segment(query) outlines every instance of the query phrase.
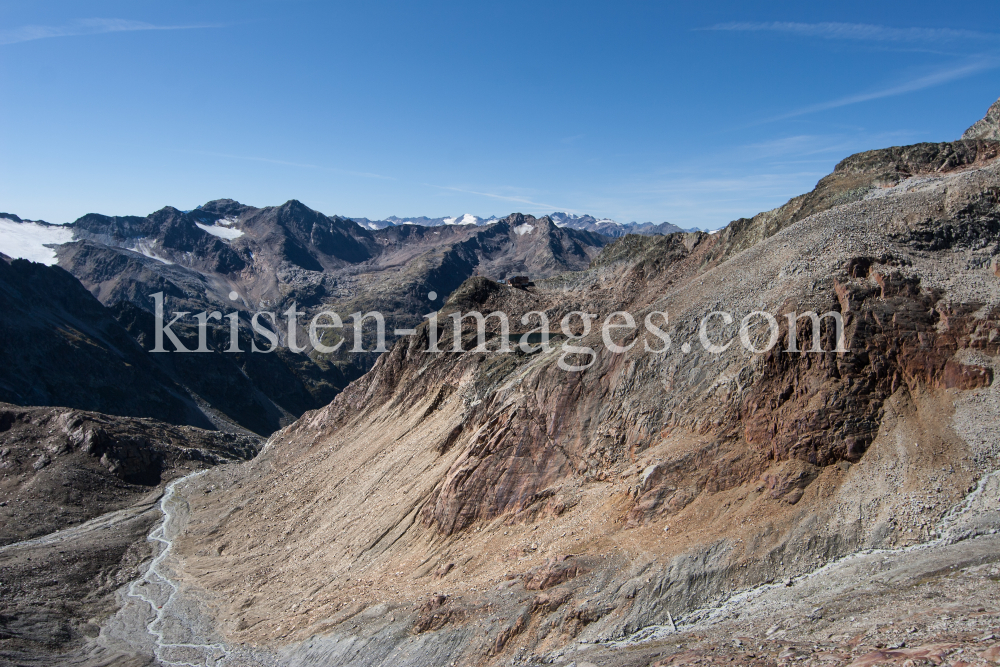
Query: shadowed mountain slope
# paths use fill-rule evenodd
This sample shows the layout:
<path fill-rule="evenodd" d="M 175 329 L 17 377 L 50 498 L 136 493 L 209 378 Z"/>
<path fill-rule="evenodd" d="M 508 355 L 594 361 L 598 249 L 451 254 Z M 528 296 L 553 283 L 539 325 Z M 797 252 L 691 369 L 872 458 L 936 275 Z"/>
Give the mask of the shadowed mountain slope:
<path fill-rule="evenodd" d="M 211 428 L 211 422 L 179 386 L 157 368 L 153 360 L 115 319 L 110 311 L 82 287 L 74 277 L 60 268 L 0 257 L 0 337 L 4 342 L 0 354 L 0 400 L 25 405 L 69 406 L 123 416 L 150 417 L 174 423 L 187 423 Z"/>

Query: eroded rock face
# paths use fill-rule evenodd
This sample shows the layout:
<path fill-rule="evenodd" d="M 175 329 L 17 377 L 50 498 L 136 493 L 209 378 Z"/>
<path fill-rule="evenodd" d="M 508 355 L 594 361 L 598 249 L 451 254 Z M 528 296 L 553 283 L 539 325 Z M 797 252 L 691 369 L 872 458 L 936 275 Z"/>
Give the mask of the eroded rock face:
<path fill-rule="evenodd" d="M 549 559 L 544 565 L 526 573 L 524 585 L 525 590 L 534 590 L 543 591 L 575 578 L 586 571 L 583 565 L 574 558 L 565 555 L 561 555 Z M 554 598 L 550 597 L 546 598 L 536 598 L 536 601 L 543 600 L 537 604 L 551 605 L 558 597 Z"/>
<path fill-rule="evenodd" d="M 904 277 L 897 271 L 863 257 L 850 261 L 848 273 L 835 283 L 836 302 L 830 303 L 828 312 L 838 312 L 844 320 L 844 346 L 851 353 L 839 355 L 816 355 L 788 352 L 788 318 L 784 318 L 780 345 L 764 357 L 764 377 L 748 394 L 738 415 L 747 443 L 766 447 L 769 460 L 796 458 L 818 465 L 832 465 L 842 460 L 857 461 L 877 434 L 881 421 L 881 404 L 905 384 L 913 392 L 920 387 L 972 389 L 991 385 L 994 374 L 990 368 L 959 363 L 953 359 L 960 349 L 977 349 L 994 357 L 1000 349 L 1000 322 L 996 308 L 974 315 L 984 304 L 941 304 L 939 292 L 921 290 L 919 276 Z M 820 348 L 830 350 L 837 348 L 837 331 L 833 320 L 825 318 L 821 323 Z M 811 322 L 807 319 L 797 323 L 796 349 L 809 351 L 813 346 Z"/>
<path fill-rule="evenodd" d="M 581 340 L 554 340 L 551 351 L 500 353 L 494 321 L 487 351 L 476 351 L 473 331 L 462 332 L 466 351 L 430 354 L 427 325 L 396 345 L 331 403 L 278 433 L 227 489 L 211 493 L 175 546 L 189 584 L 203 586 L 229 605 L 219 615 L 234 642 L 298 641 L 318 634 L 363 633 L 344 619 L 345 609 L 383 604 L 411 610 L 400 647 L 437 639 L 436 647 L 456 646 L 447 658 L 492 661 L 526 650 L 541 655 L 575 640 L 609 639 L 658 623 L 739 589 L 799 573 L 860 548 L 911 544 L 931 536 L 933 527 L 968 492 L 996 454 L 997 438 L 962 435 L 951 420 L 956 405 L 983 394 L 979 419 L 1000 419 L 995 393 L 1000 286 L 989 265 L 998 248 L 995 190 L 1000 186 L 997 144 L 981 140 L 890 149 L 850 157 L 811 194 L 716 234 L 680 234 L 659 238 L 626 237 L 606 248 L 590 268 L 515 290 L 470 280 L 441 311 L 440 349 L 452 349 L 450 311 L 505 311 L 513 323 L 530 311 L 544 311 L 554 324 L 571 312 L 630 312 L 640 324 L 651 313 L 667 313 L 672 348 L 661 354 L 656 337 L 622 333 L 623 354 L 611 353 L 597 328 Z M 759 355 L 743 348 L 738 334 L 739 320 L 755 311 L 771 312 L 778 322 L 777 347 Z M 816 353 L 808 318 L 790 335 L 785 314 L 811 311 L 843 317 L 843 352 L 832 316 L 821 320 Z M 733 325 L 713 324 L 705 333 L 725 350 L 711 353 L 698 340 L 701 321 L 716 310 L 734 314 Z M 562 358 L 593 363 L 583 371 L 564 372 L 557 364 Z M 567 344 L 592 347 L 595 354 L 570 355 Z"/>

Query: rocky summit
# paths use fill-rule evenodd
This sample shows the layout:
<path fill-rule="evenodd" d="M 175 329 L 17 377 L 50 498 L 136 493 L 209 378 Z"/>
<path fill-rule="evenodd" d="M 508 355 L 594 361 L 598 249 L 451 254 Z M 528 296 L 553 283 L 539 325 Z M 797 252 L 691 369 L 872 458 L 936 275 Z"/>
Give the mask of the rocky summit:
<path fill-rule="evenodd" d="M 60 263 L 115 312 L 137 349 L 150 346 L 129 324 L 150 313 L 140 296 L 154 286 L 193 306 L 223 302 L 232 289 L 243 307 L 382 308 L 413 329 L 361 366 L 317 354 L 307 357 L 320 371 L 280 360 L 318 403 L 322 395 L 307 380 L 339 368 L 328 403 L 285 415 L 257 455 L 253 438 L 83 412 L 9 406 L 0 411 L 6 496 L 59 498 L 59 510 L 23 513 L 0 557 L 4 593 L 16 591 L 0 617 L 0 659 L 13 664 L 311 665 L 342 666 L 536 665 L 642 667 L 695 664 L 786 665 L 985 665 L 1000 662 L 1000 272 L 1000 144 L 995 106 L 959 140 L 873 150 L 847 157 L 811 191 L 773 210 L 734 221 L 718 233 L 604 236 L 517 214 L 488 225 L 394 225 L 372 230 L 295 203 L 261 210 L 222 199 L 189 213 L 166 209 L 148 218 L 86 218 L 74 224 L 76 240 L 57 248 Z M 113 544 L 114 564 L 66 582 L 51 573 L 59 562 L 93 563 L 93 544 Z M 155 366 L 163 377 L 204 401 L 178 366 Z M 98 487 L 89 510 L 79 509 L 83 480 Z"/>
<path fill-rule="evenodd" d="M 1000 99 L 988 109 L 986 116 L 971 126 L 962 136 L 963 139 L 975 139 L 1000 140 Z"/>

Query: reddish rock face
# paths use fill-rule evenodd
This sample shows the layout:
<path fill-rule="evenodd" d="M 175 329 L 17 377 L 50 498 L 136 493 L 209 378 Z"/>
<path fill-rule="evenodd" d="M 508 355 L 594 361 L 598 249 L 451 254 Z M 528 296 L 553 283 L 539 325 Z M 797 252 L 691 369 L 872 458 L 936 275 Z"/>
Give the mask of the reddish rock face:
<path fill-rule="evenodd" d="M 991 385 L 993 377 L 990 368 L 959 363 L 953 358 L 960 349 L 975 349 L 995 355 L 1000 347 L 1000 313 L 995 308 L 980 319 L 972 315 L 982 304 L 938 304 L 940 294 L 921 290 L 919 278 L 905 278 L 897 272 L 874 269 L 870 260 L 860 259 L 848 263 L 848 278 L 834 283 L 838 300 L 829 305 L 844 316 L 847 353 L 820 356 L 787 352 L 788 328 L 785 322 L 777 350 L 767 354 L 762 380 L 753 387 L 737 416 L 748 444 L 764 451 L 768 459 L 777 461 L 795 458 L 817 465 L 830 465 L 841 460 L 857 461 L 877 434 L 884 400 L 906 384 L 911 391 L 921 386 L 938 389 L 972 389 Z M 822 320 L 822 349 L 836 349 L 836 333 L 831 319 Z M 797 348 L 803 350 L 812 346 L 812 331 L 807 319 L 797 330 Z"/>
<path fill-rule="evenodd" d="M 845 352 L 817 354 L 790 352 L 788 322 L 779 312 L 779 344 L 761 358 L 761 369 L 738 403 L 729 406 L 713 428 L 716 438 L 700 448 L 656 465 L 644 478 L 625 522 L 638 526 L 650 518 L 682 510 L 703 491 L 716 492 L 749 483 L 776 462 L 795 460 L 819 467 L 860 460 L 879 430 L 884 400 L 901 389 L 974 389 L 992 384 L 992 369 L 955 360 L 956 352 L 968 349 L 995 355 L 1000 349 L 1000 313 L 995 308 L 983 313 L 981 304 L 941 303 L 941 292 L 922 288 L 919 276 L 902 274 L 896 259 L 859 257 L 849 261 L 834 283 L 826 309 L 843 315 Z M 520 387 L 528 390 L 526 403 L 499 408 L 506 396 L 495 392 L 456 429 L 474 434 L 422 513 L 424 523 L 448 534 L 508 512 L 515 521 L 560 512 L 554 489 L 584 473 L 600 480 L 609 457 L 588 452 L 594 441 L 612 443 L 612 460 L 630 459 L 663 435 L 640 415 L 615 415 L 613 394 L 623 391 L 622 378 L 615 373 L 625 359 L 611 355 L 600 358 L 604 373 L 531 374 Z M 820 348 L 830 351 L 837 349 L 837 330 L 831 317 L 821 320 Z M 808 318 L 797 323 L 795 349 L 812 350 L 813 334 Z M 794 504 L 816 473 L 790 488 L 782 487 L 778 496 Z M 658 276 L 642 276 L 637 292 L 641 293 L 659 282 Z M 709 239 L 685 257 L 705 257 L 712 247 Z M 609 416 L 598 424 L 581 417 L 594 409 Z M 656 413 L 655 396 L 646 403 L 640 391 L 637 397 L 650 413 Z M 634 286 L 638 270 L 625 275 Z M 454 437 L 447 448 L 464 438 Z"/>
<path fill-rule="evenodd" d="M 555 558 L 549 559 L 543 567 L 528 573 L 524 584 L 525 590 L 536 590 L 541 591 L 556 586 L 576 577 L 585 570 L 574 558 L 563 555 Z"/>
<path fill-rule="evenodd" d="M 809 485 L 819 474 L 818 468 L 800 460 L 791 460 L 763 474 L 761 480 L 765 487 L 765 491 L 772 499 L 783 499 L 793 505 L 801 498 L 803 489 Z"/>
<path fill-rule="evenodd" d="M 432 597 L 419 608 L 416 621 L 411 629 L 412 634 L 418 634 L 439 630 L 452 622 L 461 621 L 465 616 L 465 611 L 451 604 L 447 596 L 438 594 Z"/>

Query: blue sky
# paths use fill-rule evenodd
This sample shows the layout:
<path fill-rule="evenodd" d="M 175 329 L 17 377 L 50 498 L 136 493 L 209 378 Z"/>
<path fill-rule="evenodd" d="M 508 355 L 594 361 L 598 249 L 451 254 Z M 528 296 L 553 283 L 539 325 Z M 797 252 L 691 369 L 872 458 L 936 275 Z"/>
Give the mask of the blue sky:
<path fill-rule="evenodd" d="M 222 196 L 262 207 L 295 198 L 325 213 L 361 217 L 569 212 L 710 228 L 778 205 L 809 189 L 842 158 L 857 151 L 894 145 L 955 139 L 1000 96 L 1000 15 L 994 2 L 711 3 L 465 2 L 74 2 L 2 2 L 0 12 L 0 210 L 61 223 L 87 213 L 146 214 L 167 204 L 186 209 Z"/>

